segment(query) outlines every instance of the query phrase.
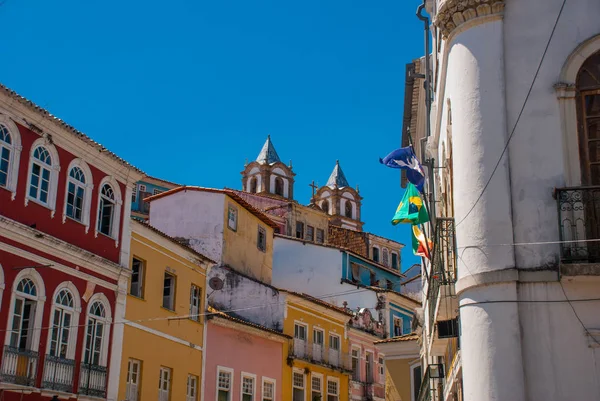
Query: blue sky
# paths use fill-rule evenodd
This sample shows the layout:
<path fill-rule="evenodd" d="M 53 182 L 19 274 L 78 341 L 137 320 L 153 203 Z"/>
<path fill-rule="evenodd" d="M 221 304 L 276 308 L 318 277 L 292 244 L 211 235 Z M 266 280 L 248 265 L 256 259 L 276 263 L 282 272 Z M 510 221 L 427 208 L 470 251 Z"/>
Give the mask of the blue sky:
<path fill-rule="evenodd" d="M 306 204 L 311 196 L 310 181 L 324 185 L 338 158 L 351 186 L 359 185 L 364 200 L 362 212 L 366 230 L 407 244 L 402 260 L 405 269 L 418 260 L 411 253 L 408 226 L 394 227 L 389 222 L 402 195 L 398 171 L 380 166 L 378 159 L 400 145 L 405 64 L 423 54 L 423 25 L 414 15 L 420 0 L 355 1 L 351 0 L 255 1 L 76 1 L 6 0 L 0 7 L 2 23 L 0 78 L 4 84 L 52 112 L 151 175 L 184 184 L 239 188 L 245 159 L 254 160 L 269 133 L 282 161 L 292 160 L 296 175 L 295 197 Z"/>

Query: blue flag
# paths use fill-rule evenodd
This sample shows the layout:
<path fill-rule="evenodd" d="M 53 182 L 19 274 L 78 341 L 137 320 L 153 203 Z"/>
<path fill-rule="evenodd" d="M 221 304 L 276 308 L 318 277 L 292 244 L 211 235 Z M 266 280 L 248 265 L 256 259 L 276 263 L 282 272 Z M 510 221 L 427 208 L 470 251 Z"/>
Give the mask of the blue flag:
<path fill-rule="evenodd" d="M 425 181 L 425 176 L 422 167 L 417 158 L 411 146 L 401 148 L 393 151 L 384 158 L 379 160 L 381 163 L 391 168 L 397 168 L 406 170 L 406 176 L 409 182 L 411 182 L 422 194 Z"/>

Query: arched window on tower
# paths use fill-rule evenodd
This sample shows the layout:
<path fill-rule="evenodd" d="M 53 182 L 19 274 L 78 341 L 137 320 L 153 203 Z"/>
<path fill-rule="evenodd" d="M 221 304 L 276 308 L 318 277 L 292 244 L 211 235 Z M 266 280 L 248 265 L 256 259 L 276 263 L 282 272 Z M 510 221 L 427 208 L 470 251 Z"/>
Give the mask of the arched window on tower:
<path fill-rule="evenodd" d="M 345 216 L 349 218 L 352 218 L 352 204 L 351 202 L 347 200 L 345 203 Z"/>
<path fill-rule="evenodd" d="M 254 193 L 258 192 L 257 191 L 257 181 L 256 177 L 251 177 L 253 178 L 250 178 L 249 188 L 249 192 Z"/>
<path fill-rule="evenodd" d="M 278 195 L 283 196 L 284 194 L 284 183 L 282 178 L 280 177 L 276 177 L 275 180 L 275 194 Z"/>
<path fill-rule="evenodd" d="M 321 204 L 321 208 L 325 213 L 329 213 L 329 202 L 328 200 L 324 200 Z"/>
<path fill-rule="evenodd" d="M 600 52 L 597 52 L 587 59 L 581 68 L 578 74 L 577 81 L 578 105 L 579 135 L 580 150 L 581 150 L 580 158 L 582 170 L 582 185 L 600 185 Z"/>

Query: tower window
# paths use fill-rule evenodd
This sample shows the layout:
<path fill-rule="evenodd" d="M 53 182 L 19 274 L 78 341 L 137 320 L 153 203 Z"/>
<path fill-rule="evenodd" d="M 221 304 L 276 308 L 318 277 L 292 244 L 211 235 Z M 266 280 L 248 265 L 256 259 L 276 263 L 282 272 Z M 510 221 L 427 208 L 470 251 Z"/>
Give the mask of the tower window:
<path fill-rule="evenodd" d="M 252 177 L 251 179 L 250 177 L 249 192 L 254 193 L 258 192 L 257 191 L 257 179 L 254 177 Z"/>
<path fill-rule="evenodd" d="M 321 208 L 325 213 L 329 213 L 329 202 L 328 200 L 324 200 L 321 204 Z"/>
<path fill-rule="evenodd" d="M 275 180 L 275 194 L 278 195 L 283 196 L 284 194 L 284 183 L 282 178 L 278 177 L 276 177 Z"/>
<path fill-rule="evenodd" d="M 300 222 L 296 222 L 296 238 L 303 239 L 304 237 L 304 223 Z"/>
<path fill-rule="evenodd" d="M 392 268 L 397 269 L 398 269 L 398 254 L 394 252 L 391 254 L 392 258 Z"/>
<path fill-rule="evenodd" d="M 345 216 L 349 218 L 352 218 L 352 204 L 350 201 L 346 201 L 345 204 Z"/>
<path fill-rule="evenodd" d="M 375 247 L 373 247 L 372 250 L 372 257 L 373 261 L 378 262 L 379 262 L 379 248 Z"/>

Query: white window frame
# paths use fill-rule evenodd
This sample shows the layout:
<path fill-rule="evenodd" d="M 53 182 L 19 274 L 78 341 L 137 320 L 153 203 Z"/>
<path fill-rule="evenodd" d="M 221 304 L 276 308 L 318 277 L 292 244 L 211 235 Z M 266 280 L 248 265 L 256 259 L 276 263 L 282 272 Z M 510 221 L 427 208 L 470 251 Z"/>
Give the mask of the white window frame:
<path fill-rule="evenodd" d="M 305 357 L 308 351 L 309 337 L 309 328 L 308 324 L 305 323 L 300 321 L 294 321 L 294 333 L 293 337 L 294 345 L 294 353 L 297 354 L 299 353 L 297 349 L 296 341 L 300 342 L 301 339 L 296 337 L 296 326 L 303 327 L 305 331 L 305 337 L 303 341 L 304 343 L 304 348 L 302 352 L 302 355 L 295 355 L 298 357 Z"/>
<path fill-rule="evenodd" d="M 354 371 L 353 370 L 352 376 L 352 380 L 356 381 L 360 381 L 361 379 L 361 371 L 362 373 L 361 364 L 361 359 L 362 361 L 361 354 L 362 350 L 360 346 L 353 345 L 351 348 L 351 354 L 350 352 L 351 362 L 355 359 L 357 359 L 357 366 L 358 370 L 356 378 L 354 375 Z M 356 358 L 354 356 L 354 352 L 356 352 Z"/>
<path fill-rule="evenodd" d="M 159 382 L 158 401 L 170 401 L 171 397 L 172 384 L 173 378 L 173 369 L 165 366 L 160 366 L 159 375 Z M 167 379 L 167 389 L 165 390 L 163 389 L 164 379 L 164 373 L 167 373 L 168 378 Z M 166 390 L 166 395 L 165 393 Z"/>
<path fill-rule="evenodd" d="M 243 401 L 244 389 L 244 379 L 251 379 L 252 381 L 252 396 L 251 400 L 254 401 L 256 400 L 256 395 L 257 391 L 256 387 L 257 379 L 257 375 L 242 371 L 241 373 L 240 382 L 240 401 Z"/>
<path fill-rule="evenodd" d="M 139 192 L 147 192 L 147 188 L 145 184 L 139 184 Z"/>
<path fill-rule="evenodd" d="M 306 401 L 307 393 L 307 384 L 306 375 L 303 370 L 298 369 L 294 368 L 292 371 L 292 392 L 291 401 L 294 401 L 294 389 L 296 388 L 300 389 L 300 387 L 295 386 L 294 381 L 294 374 L 298 374 L 302 375 L 303 379 L 303 385 L 302 389 L 304 394 L 303 399 L 305 401 Z"/>
<path fill-rule="evenodd" d="M 157 195 L 164 192 L 166 191 L 156 188 L 154 188 L 152 194 L 152 196 Z"/>
<path fill-rule="evenodd" d="M 267 250 L 267 229 L 260 225 L 258 225 L 257 236 L 257 248 L 262 252 L 266 252 Z M 261 244 L 260 237 L 261 232 L 263 234 L 264 240 L 264 244 Z"/>
<path fill-rule="evenodd" d="M 325 330 L 319 327 L 313 326 L 312 347 L 312 358 L 316 361 L 320 361 L 324 360 L 326 347 L 325 346 Z M 316 358 L 315 352 L 316 348 L 319 344 L 316 341 L 317 336 L 315 335 L 317 332 L 321 333 L 322 341 L 320 345 L 321 347 L 321 354 L 319 359 Z"/>
<path fill-rule="evenodd" d="M 60 169 L 60 162 L 57 150 L 51 143 L 44 138 L 39 138 L 32 144 L 30 152 L 29 161 L 27 180 L 25 199 L 25 206 L 27 206 L 30 201 L 47 208 L 51 211 L 51 217 L 54 217 L 56 209 L 56 202 L 58 181 L 58 177 Z M 48 198 L 46 203 L 34 198 L 29 195 L 34 160 L 38 160 L 33 157 L 35 150 L 40 147 L 44 147 L 49 152 L 51 160 L 51 166 L 46 166 L 49 170 L 50 174 L 49 179 Z M 40 161 L 36 161 L 36 163 L 40 163 Z"/>
<path fill-rule="evenodd" d="M 314 400 L 313 399 L 313 378 L 318 378 L 320 381 L 319 391 L 318 391 L 321 397 L 321 401 L 324 401 L 322 395 L 323 397 L 323 391 L 324 375 L 320 373 L 311 372 L 310 389 L 310 401 Z"/>
<path fill-rule="evenodd" d="M 85 232 L 89 233 L 92 194 L 94 186 L 93 183 L 93 176 L 87 163 L 81 159 L 75 159 L 70 162 L 66 171 L 66 177 L 65 194 L 62 221 L 64 224 L 67 218 L 76 222 L 83 224 L 85 227 Z M 74 218 L 67 216 L 67 204 L 69 188 L 69 183 L 72 182 L 77 186 L 83 186 L 84 192 L 82 210 L 82 218 L 80 221 Z M 84 174 L 86 182 L 83 185 L 78 181 L 70 177 L 70 172 L 75 167 L 80 168 Z"/>
<path fill-rule="evenodd" d="M 2 306 L 2 301 L 3 293 L 5 289 L 5 282 L 3 268 L 1 264 L 0 265 L 0 310 Z"/>
<path fill-rule="evenodd" d="M 79 318 L 81 311 L 81 300 L 76 286 L 71 282 L 64 282 L 57 286 L 52 298 L 52 307 L 50 312 L 48 328 L 49 326 L 46 351 L 46 355 L 50 353 L 51 349 L 52 332 L 54 329 L 53 321 L 55 312 L 60 309 L 65 311 L 71 313 L 71 321 L 69 337 L 67 345 L 67 350 L 66 359 L 75 359 L 76 345 L 78 336 Z M 64 306 L 58 306 L 56 303 L 56 299 L 58 295 L 63 290 L 68 290 L 73 298 L 73 307 L 69 308 Z"/>
<path fill-rule="evenodd" d="M 129 291 L 129 295 L 142 299 L 144 299 L 144 289 L 145 279 L 146 265 L 146 261 L 134 255 L 132 259 L 132 265 L 131 269 L 133 274 L 133 268 L 134 260 L 140 261 L 140 268 L 137 275 L 138 277 L 137 289 L 139 292 L 138 296 L 132 292 L 133 285 L 133 281 L 130 279 Z"/>
<path fill-rule="evenodd" d="M 197 322 L 201 322 L 201 318 L 202 294 L 202 288 L 198 285 L 192 283 L 190 287 L 190 319 Z M 198 291 L 197 297 L 194 296 L 194 288 Z M 195 300 L 198 303 L 195 306 Z"/>
<path fill-rule="evenodd" d="M 276 379 L 275 379 L 268 377 L 264 376 L 262 377 L 261 390 L 261 400 L 264 401 L 275 401 L 277 400 L 276 385 Z M 267 384 L 268 383 L 272 385 L 272 397 L 270 398 L 265 398 L 265 384 Z"/>
<path fill-rule="evenodd" d="M 177 276 L 174 274 L 170 272 L 165 270 L 163 276 L 163 299 L 161 304 L 162 308 L 174 312 L 176 308 L 176 298 L 177 280 Z M 171 296 L 171 300 L 170 302 L 172 307 L 170 308 L 166 306 L 165 307 L 164 285 L 164 278 L 168 275 L 173 278 L 172 279 L 171 293 L 170 298 Z"/>
<path fill-rule="evenodd" d="M 6 147 L 9 151 L 9 159 L 7 175 L 7 182 L 6 186 L 0 186 L 0 189 L 6 189 L 12 193 L 11 199 L 14 200 L 16 197 L 20 157 L 22 148 L 20 132 L 16 124 L 6 115 L 2 114 L 0 117 L 0 124 L 4 125 L 8 132 L 11 138 L 11 144 L 9 145 L 2 141 L 2 147 Z"/>
<path fill-rule="evenodd" d="M 336 401 L 340 401 L 340 382 L 339 378 L 333 377 L 329 377 L 328 375 L 327 380 L 327 385 L 326 392 L 327 400 L 325 401 L 329 401 L 329 396 L 332 395 L 332 396 L 336 396 Z M 336 389 L 337 393 L 333 394 L 329 392 L 329 382 L 336 383 Z"/>
<path fill-rule="evenodd" d="M 119 231 L 121 223 L 121 211 L 123 203 L 119 184 L 113 177 L 107 176 L 100 181 L 97 194 L 98 196 L 96 210 L 95 233 L 95 237 L 98 237 L 99 231 L 100 203 L 101 205 L 101 191 L 105 184 L 110 185 L 113 191 L 114 197 L 114 206 L 112 219 L 111 232 L 108 236 L 116 242 L 115 246 L 118 246 L 119 240 Z M 102 235 L 106 235 L 103 232 Z"/>
<path fill-rule="evenodd" d="M 377 263 L 381 263 L 382 254 L 381 249 L 380 247 L 376 245 L 372 245 L 371 248 L 370 253 L 371 251 L 371 260 Z M 375 261 L 374 254 L 374 249 L 377 249 L 378 251 L 378 259 L 379 260 Z"/>
<path fill-rule="evenodd" d="M 85 354 L 87 342 L 87 334 L 89 329 L 88 322 L 91 308 L 96 301 L 100 302 L 104 305 L 105 314 L 104 318 L 98 317 L 94 315 L 94 318 L 104 324 L 99 363 L 100 366 L 107 367 L 109 337 L 112 329 L 111 325 L 112 319 L 110 304 L 104 294 L 100 293 L 96 293 L 89 299 L 87 307 L 85 319 L 84 336 L 82 347 L 81 362 L 85 363 Z"/>
<path fill-rule="evenodd" d="M 36 301 L 36 308 L 34 317 L 32 327 L 42 327 L 43 312 L 46 299 L 44 282 L 40 274 L 34 268 L 28 268 L 20 271 L 14 279 L 9 308 L 8 324 L 5 336 L 5 345 L 10 345 L 10 341 L 12 330 L 12 324 L 14 317 L 14 308 L 16 297 L 31 299 Z M 32 280 L 36 287 L 37 294 L 35 297 L 27 296 L 23 294 L 17 293 L 16 289 L 20 281 L 27 278 Z M 40 336 L 41 330 L 33 330 L 31 340 L 31 351 L 38 351 L 40 343 Z"/>
<path fill-rule="evenodd" d="M 365 353 L 365 382 L 369 382 L 369 373 L 371 376 L 370 378 L 371 380 L 370 384 L 375 382 L 375 354 L 373 350 L 366 350 Z M 369 361 L 369 355 L 371 355 L 370 364 Z"/>
<path fill-rule="evenodd" d="M 188 374 L 187 380 L 186 391 L 186 401 L 198 401 L 198 389 L 199 379 L 198 375 Z M 189 394 L 193 388 L 193 395 Z M 189 385 L 193 382 L 193 386 Z"/>
<path fill-rule="evenodd" d="M 128 360 L 126 382 L 126 397 L 127 401 L 138 401 L 141 399 L 140 394 L 141 387 L 141 383 L 142 361 L 134 358 L 129 358 Z M 135 384 L 132 379 L 133 366 L 137 366 L 136 377 Z"/>
<path fill-rule="evenodd" d="M 228 212 L 227 217 L 228 223 L 228 228 L 232 230 L 233 231 L 237 231 L 238 219 L 238 208 L 232 204 L 230 202 L 228 205 Z"/>
<path fill-rule="evenodd" d="M 415 399 L 414 376 L 414 371 L 417 367 L 421 367 L 421 381 L 422 383 L 424 372 L 420 361 L 417 362 L 411 365 L 409 365 L 410 375 L 410 385 L 411 401 L 416 401 Z"/>
<path fill-rule="evenodd" d="M 227 389 L 228 393 L 228 401 L 232 401 L 233 390 L 234 386 L 234 369 L 222 366 L 217 366 L 215 399 L 217 401 L 219 400 L 219 390 L 220 392 L 219 380 L 220 372 L 227 373 L 229 374 L 229 389 Z"/>
<path fill-rule="evenodd" d="M 378 363 L 379 367 L 378 371 L 379 375 L 379 382 L 385 382 L 385 357 L 381 354 L 379 354 L 378 357 Z"/>
<path fill-rule="evenodd" d="M 394 315 L 393 318 L 393 324 L 392 328 L 394 336 L 395 337 L 403 335 L 403 326 L 404 318 L 400 316 Z M 400 334 L 398 335 L 395 333 L 396 321 L 400 321 Z"/>

